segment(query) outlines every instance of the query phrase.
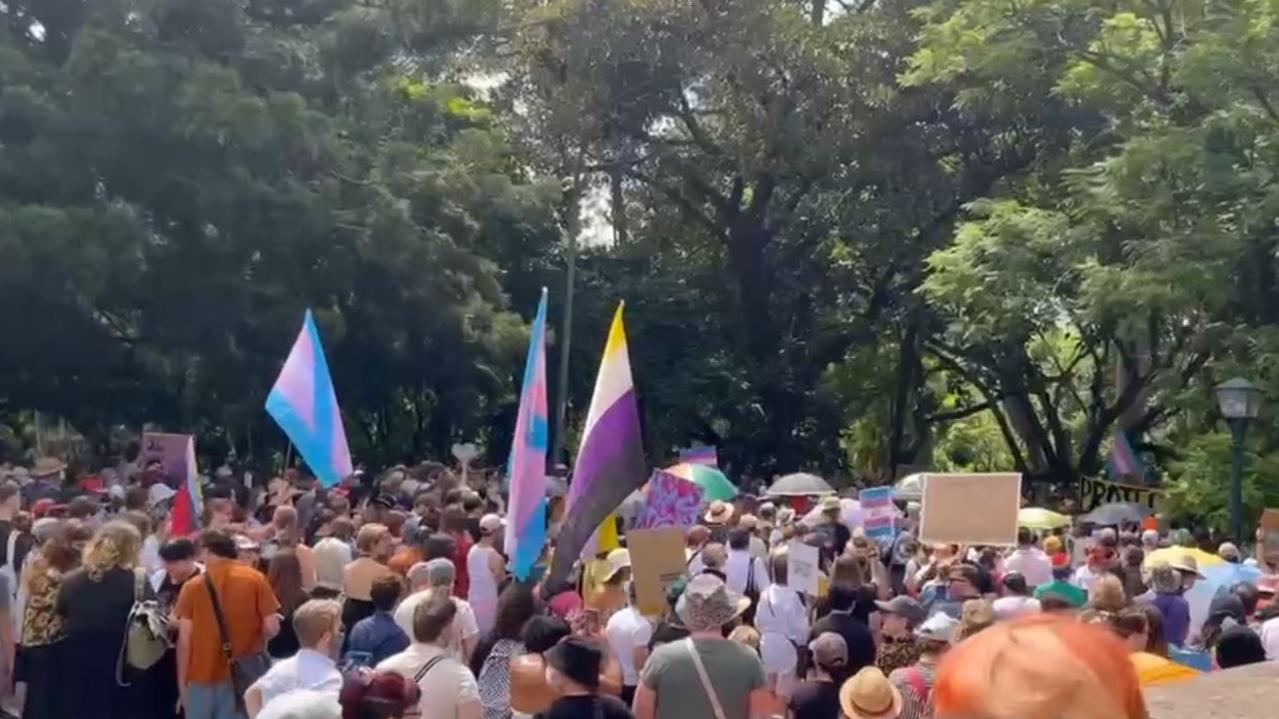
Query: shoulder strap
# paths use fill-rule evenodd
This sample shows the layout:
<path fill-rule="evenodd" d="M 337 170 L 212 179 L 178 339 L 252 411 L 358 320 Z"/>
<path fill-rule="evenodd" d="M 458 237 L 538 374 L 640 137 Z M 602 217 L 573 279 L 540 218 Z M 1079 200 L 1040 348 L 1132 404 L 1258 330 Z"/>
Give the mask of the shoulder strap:
<path fill-rule="evenodd" d="M 756 561 L 755 557 L 752 555 L 748 555 L 748 573 L 745 588 L 745 593 L 749 594 L 758 592 L 756 585 L 755 573 Z"/>
<path fill-rule="evenodd" d="M 430 670 L 447 658 L 446 654 L 440 654 L 429 660 L 414 676 L 414 683 L 420 683 L 423 678 L 428 674 Z"/>
<path fill-rule="evenodd" d="M 221 640 L 221 646 L 222 652 L 227 660 L 233 659 L 233 651 L 224 615 L 217 592 L 208 571 L 203 574 L 204 581 L 209 593 Z"/>
<path fill-rule="evenodd" d="M 693 639 L 689 637 L 684 640 L 684 644 L 692 658 L 705 694 L 710 701 L 715 719 L 726 719 L 722 705 L 712 684 L 699 652 Z"/>
<path fill-rule="evenodd" d="M 15 560 L 16 556 L 16 546 L 19 533 L 17 527 L 12 527 L 9 532 L 6 544 L 5 566 L 13 566 L 15 574 L 18 568 Z"/>

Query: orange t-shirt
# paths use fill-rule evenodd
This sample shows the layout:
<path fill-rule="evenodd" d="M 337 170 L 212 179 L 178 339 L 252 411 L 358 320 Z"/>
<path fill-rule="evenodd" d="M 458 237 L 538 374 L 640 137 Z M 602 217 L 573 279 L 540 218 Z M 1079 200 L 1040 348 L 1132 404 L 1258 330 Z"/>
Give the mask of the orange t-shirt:
<path fill-rule="evenodd" d="M 227 559 L 211 559 L 205 569 L 215 586 L 226 621 L 233 654 L 237 657 L 263 651 L 266 643 L 263 631 L 264 620 L 279 611 L 280 605 L 266 579 L 260 572 Z M 178 598 L 175 611 L 178 618 L 192 621 L 193 626 L 187 679 L 191 682 L 216 683 L 230 679 L 229 665 L 221 649 L 221 636 L 204 577 L 196 576 L 184 584 Z"/>
<path fill-rule="evenodd" d="M 390 569 L 402 577 L 406 577 L 409 570 L 416 563 L 423 561 L 424 554 L 421 548 L 416 546 L 411 546 L 403 549 L 396 553 L 389 561 L 387 565 Z"/>

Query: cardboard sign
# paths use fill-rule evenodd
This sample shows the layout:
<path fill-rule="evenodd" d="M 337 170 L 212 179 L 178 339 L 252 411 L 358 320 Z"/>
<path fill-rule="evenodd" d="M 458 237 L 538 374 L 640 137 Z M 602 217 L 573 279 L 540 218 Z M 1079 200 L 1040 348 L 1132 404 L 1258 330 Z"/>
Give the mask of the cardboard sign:
<path fill-rule="evenodd" d="M 703 490 L 699 485 L 663 471 L 655 470 L 649 482 L 646 502 L 635 525 L 636 529 L 648 529 L 673 526 L 686 528 L 696 523 L 703 503 Z"/>
<path fill-rule="evenodd" d="M 1117 502 L 1127 502 L 1141 504 L 1157 513 L 1163 511 L 1166 493 L 1161 490 L 1133 485 L 1129 485 L 1095 479 L 1081 478 L 1079 483 L 1080 513 L 1087 513 L 1101 505 Z"/>
<path fill-rule="evenodd" d="M 1016 473 L 994 474 L 928 474 L 924 486 L 919 540 L 929 543 L 1014 546 L 1016 541 L 1021 494 L 1021 475 Z"/>
<path fill-rule="evenodd" d="M 665 527 L 653 529 L 639 529 L 630 531 L 626 535 L 638 608 L 644 615 L 653 616 L 662 614 L 666 608 L 666 592 L 669 586 L 686 574 L 687 568 L 684 550 L 684 531 L 678 527 Z"/>
<path fill-rule="evenodd" d="M 893 487 L 876 487 L 861 490 L 858 497 L 863 517 L 862 525 L 867 536 L 879 542 L 893 540 L 896 536 L 896 508 L 893 503 Z"/>
<path fill-rule="evenodd" d="M 1267 508 L 1263 512 L 1259 525 L 1263 533 L 1262 556 L 1265 561 L 1273 563 L 1279 561 L 1279 509 Z"/>
<path fill-rule="evenodd" d="M 190 435 L 149 432 L 143 432 L 139 462 L 142 469 L 152 462 L 159 462 L 163 468 L 166 481 L 171 487 L 186 480 L 187 474 L 186 460 L 187 454 L 187 446 Z"/>
<path fill-rule="evenodd" d="M 801 541 L 792 541 L 788 546 L 787 556 L 788 560 L 788 583 L 789 587 L 813 597 L 819 596 L 822 574 L 819 567 L 820 557 L 820 551 L 818 547 L 809 546 Z"/>

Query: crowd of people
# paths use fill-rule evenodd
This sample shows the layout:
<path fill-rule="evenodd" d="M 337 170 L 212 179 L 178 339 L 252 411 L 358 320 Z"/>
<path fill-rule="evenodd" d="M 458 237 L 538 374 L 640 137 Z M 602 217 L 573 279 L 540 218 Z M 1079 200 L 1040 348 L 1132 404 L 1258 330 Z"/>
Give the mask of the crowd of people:
<path fill-rule="evenodd" d="M 686 575 L 668 586 L 663 611 L 641 611 L 625 546 L 581 564 L 571 580 L 550 583 L 539 568 L 530 581 L 514 581 L 503 553 L 504 505 L 499 485 L 468 486 L 440 465 L 387 471 L 382 477 L 325 488 L 294 471 L 258 491 L 225 475 L 208 480 L 199 532 L 176 536 L 163 477 L 134 477 L 93 490 L 67 480 L 65 464 L 44 459 L 27 471 L 0 468 L 0 634 L 8 676 L 5 708 L 28 719 L 233 719 L 527 719 L 766 719 L 1010 719 L 1028 717 L 1146 719 L 1143 688 L 1279 657 L 1279 604 L 1274 604 L 1274 567 L 1206 534 L 1125 526 L 1039 532 L 1021 528 L 1014 549 L 927 544 L 917 540 L 918 505 L 903 504 L 895 537 L 876 543 L 842 519 L 838 498 L 819 498 L 809 513 L 784 501 L 711 502 L 700 522 L 685 531 Z M 1199 617 L 1186 596 L 1204 576 L 1194 557 L 1207 550 L 1259 578 L 1222 588 Z M 789 549 L 796 541 L 819 550 L 821 588 L 813 595 L 790 582 Z M 1186 548 L 1169 562 L 1146 560 L 1167 546 Z"/>

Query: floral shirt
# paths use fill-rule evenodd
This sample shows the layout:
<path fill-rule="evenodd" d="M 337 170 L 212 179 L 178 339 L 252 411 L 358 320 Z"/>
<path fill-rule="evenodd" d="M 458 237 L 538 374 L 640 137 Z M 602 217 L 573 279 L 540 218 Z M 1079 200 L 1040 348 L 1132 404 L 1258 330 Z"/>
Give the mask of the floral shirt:
<path fill-rule="evenodd" d="M 54 643 L 64 637 L 64 623 L 56 608 L 58 595 L 62 580 L 63 574 L 48 564 L 43 557 L 37 554 L 27 573 L 28 594 L 23 617 L 21 644 L 25 646 L 40 646 Z"/>
<path fill-rule="evenodd" d="M 919 658 L 919 649 L 917 641 L 913 637 L 895 640 L 885 637 L 881 642 L 878 649 L 876 664 L 885 675 L 891 674 L 894 670 L 909 667 L 916 663 Z"/>

